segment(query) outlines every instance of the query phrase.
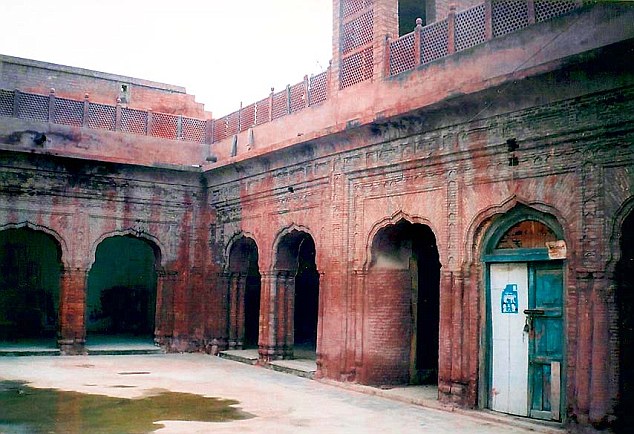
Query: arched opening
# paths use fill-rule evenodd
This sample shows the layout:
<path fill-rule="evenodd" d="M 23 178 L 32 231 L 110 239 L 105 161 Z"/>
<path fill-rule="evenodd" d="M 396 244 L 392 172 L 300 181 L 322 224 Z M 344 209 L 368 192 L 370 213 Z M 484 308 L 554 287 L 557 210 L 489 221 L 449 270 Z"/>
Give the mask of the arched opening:
<path fill-rule="evenodd" d="M 258 249 L 255 241 L 250 238 L 244 237 L 238 240 L 232 245 L 229 256 L 230 284 L 230 316 L 231 316 L 229 333 L 231 342 L 235 342 L 235 347 L 246 349 L 251 348 L 257 348 L 259 336 L 260 301 L 261 287 L 261 277 L 258 265 Z"/>
<path fill-rule="evenodd" d="M 616 268 L 616 280 L 617 284 L 616 299 L 618 312 L 619 336 L 619 395 L 616 411 L 617 415 L 616 432 L 629 432 L 634 424 L 634 383 L 634 368 L 632 364 L 634 357 L 634 211 L 625 220 L 622 227 L 620 247 L 621 251 L 621 256 Z"/>
<path fill-rule="evenodd" d="M 25 228 L 4 230 L 0 232 L 0 341 L 17 342 L 29 340 L 42 340 L 42 344 L 54 346 L 56 334 L 58 330 L 58 318 L 60 294 L 60 280 L 62 268 L 60 247 L 56 240 L 44 232 Z"/>
<path fill-rule="evenodd" d="M 486 264 L 487 346 L 487 406 L 495 411 L 511 414 L 549 420 L 561 420 L 565 369 L 564 344 L 564 286 L 563 263 L 565 257 L 562 231 L 555 218 L 523 206 L 519 206 L 494 222 L 485 239 L 483 259 Z"/>
<path fill-rule="evenodd" d="M 101 241 L 96 250 L 95 261 L 88 275 L 86 306 L 86 321 L 87 343 L 113 339 L 151 341 L 154 336 L 155 323 L 157 276 L 156 268 L 158 248 L 146 241 L 132 236 L 114 236 Z"/>
<path fill-rule="evenodd" d="M 428 226 L 402 220 L 397 223 L 383 228 L 375 236 L 372 245 L 372 262 L 368 273 L 366 285 L 369 309 L 368 352 L 377 356 L 367 361 L 372 365 L 367 380 L 372 383 L 387 384 L 437 384 L 438 369 L 439 327 L 440 264 L 435 235 Z"/>
<path fill-rule="evenodd" d="M 316 264 L 316 249 L 314 241 L 308 233 L 302 231 L 294 230 L 282 237 L 278 245 L 277 252 L 276 270 L 278 274 L 277 284 L 279 288 L 285 287 L 287 294 L 286 312 L 283 314 L 288 321 L 292 317 L 292 327 L 288 327 L 285 345 L 295 357 L 308 358 L 315 358 L 317 342 L 318 311 L 319 303 L 319 275 Z M 289 334 L 292 338 L 288 339 Z M 292 330 L 292 334 L 288 333 Z"/>

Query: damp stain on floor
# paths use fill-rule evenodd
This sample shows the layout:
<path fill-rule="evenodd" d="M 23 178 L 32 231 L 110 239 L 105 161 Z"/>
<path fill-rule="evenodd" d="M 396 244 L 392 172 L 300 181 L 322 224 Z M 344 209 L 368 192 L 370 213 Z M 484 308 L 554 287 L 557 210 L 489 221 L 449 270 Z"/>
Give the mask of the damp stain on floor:
<path fill-rule="evenodd" d="M 177 421 L 222 422 L 250 418 L 254 416 L 235 407 L 238 401 L 205 397 L 193 394 L 167 391 L 154 391 L 150 395 L 139 398 L 129 399 L 49 389 L 32 388 L 23 383 L 10 381 L 0 381 L 0 432 L 7 433 L 147 433 L 165 427 L 156 421 L 172 420 Z"/>

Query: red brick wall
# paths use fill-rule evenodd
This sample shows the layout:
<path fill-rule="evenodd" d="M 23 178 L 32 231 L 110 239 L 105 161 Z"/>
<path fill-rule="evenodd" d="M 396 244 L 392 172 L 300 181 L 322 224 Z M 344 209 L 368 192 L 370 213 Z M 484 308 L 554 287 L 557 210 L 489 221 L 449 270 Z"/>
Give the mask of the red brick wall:
<path fill-rule="evenodd" d="M 363 325 L 364 331 L 364 342 L 363 367 L 361 371 L 359 381 L 368 384 L 407 384 L 409 380 L 410 349 L 412 332 L 411 297 L 411 278 L 409 270 L 390 270 L 372 269 L 367 273 L 364 294 L 365 312 Z"/>

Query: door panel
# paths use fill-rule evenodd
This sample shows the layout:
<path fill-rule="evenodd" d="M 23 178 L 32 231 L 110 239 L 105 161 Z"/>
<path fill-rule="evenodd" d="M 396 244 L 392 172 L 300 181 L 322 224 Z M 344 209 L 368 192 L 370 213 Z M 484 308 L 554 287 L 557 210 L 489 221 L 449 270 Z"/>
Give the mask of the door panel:
<path fill-rule="evenodd" d="M 528 416 L 528 342 L 527 333 L 524 333 L 525 317 L 522 313 L 528 306 L 528 267 L 526 263 L 490 264 L 490 292 L 492 349 L 490 409 L 506 413 L 524 416 Z"/>
<path fill-rule="evenodd" d="M 561 262 L 534 263 L 530 265 L 529 282 L 529 308 L 544 312 L 533 317 L 530 334 L 529 367 L 530 391 L 531 397 L 530 416 L 545 419 L 560 419 L 561 378 L 559 372 L 559 368 L 563 360 L 563 278 Z"/>

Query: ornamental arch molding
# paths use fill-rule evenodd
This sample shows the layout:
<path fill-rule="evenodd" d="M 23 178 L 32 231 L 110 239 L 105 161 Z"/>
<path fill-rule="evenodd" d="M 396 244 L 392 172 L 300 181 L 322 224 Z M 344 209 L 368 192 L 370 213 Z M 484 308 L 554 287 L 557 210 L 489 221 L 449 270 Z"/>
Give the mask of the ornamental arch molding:
<path fill-rule="evenodd" d="M 145 241 L 152 248 L 155 258 L 155 268 L 157 271 L 165 268 L 165 257 L 164 253 L 166 250 L 165 246 L 160 241 L 158 238 L 146 232 L 136 230 L 132 228 L 127 229 L 112 231 L 103 234 L 92 243 L 86 266 L 86 270 L 90 270 L 95 263 L 97 247 L 104 241 L 109 238 L 119 236 L 136 238 Z"/>
<path fill-rule="evenodd" d="M 609 256 L 606 265 L 606 271 L 609 276 L 614 275 L 616 265 L 621 258 L 622 251 L 621 246 L 622 229 L 626 219 L 634 212 L 634 196 L 631 196 L 622 204 L 616 212 L 611 224 L 608 243 L 609 247 Z"/>
<path fill-rule="evenodd" d="M 476 215 L 468 226 L 464 242 L 465 262 L 467 266 L 478 263 L 488 246 L 494 238 L 509 229 L 515 224 L 525 220 L 535 220 L 544 224 L 552 230 L 559 239 L 568 240 L 565 220 L 559 211 L 550 205 L 539 202 L 529 202 L 518 199 L 515 195 L 497 205 L 489 206 Z"/>
<path fill-rule="evenodd" d="M 272 258 L 270 271 L 273 272 L 277 270 L 280 264 L 278 254 L 280 244 L 286 235 L 289 235 L 295 232 L 302 232 L 311 237 L 313 242 L 315 245 L 315 251 L 318 252 L 320 251 L 317 244 L 317 240 L 314 233 L 306 226 L 305 226 L 292 223 L 277 233 L 272 248 Z M 315 254 L 315 262 L 318 270 L 321 269 L 318 262 L 319 254 Z"/>
<path fill-rule="evenodd" d="M 260 245 L 257 240 L 255 236 L 252 232 L 248 231 L 237 231 L 232 235 L 230 236 L 229 240 L 224 247 L 223 256 L 223 271 L 229 273 L 231 265 L 230 261 L 231 257 L 231 252 L 234 246 L 238 243 L 243 240 L 252 240 L 255 245 L 258 252 L 258 269 L 262 269 L 260 250 Z"/>
<path fill-rule="evenodd" d="M 69 264 L 70 256 L 67 244 L 64 238 L 57 232 L 45 226 L 32 223 L 28 221 L 24 221 L 19 223 L 10 223 L 0 226 L 0 231 L 11 229 L 24 229 L 24 228 L 45 233 L 54 239 L 60 250 L 61 255 L 60 262 L 65 270 L 71 269 L 71 265 Z"/>
<path fill-rule="evenodd" d="M 380 220 L 374 224 L 368 234 L 364 243 L 365 248 L 364 250 L 363 265 L 362 270 L 367 271 L 370 267 L 374 258 L 372 256 L 372 244 L 377 234 L 383 229 L 391 225 L 395 225 L 401 221 L 405 221 L 411 224 L 419 224 L 427 226 L 432 232 L 436 241 L 436 245 L 440 256 L 441 248 L 440 250 L 439 243 L 438 231 L 428 219 L 418 216 L 412 216 L 400 210 L 390 216 Z"/>

